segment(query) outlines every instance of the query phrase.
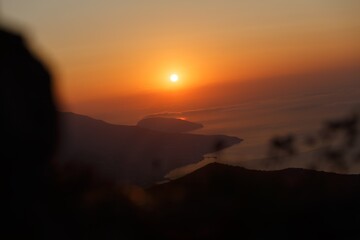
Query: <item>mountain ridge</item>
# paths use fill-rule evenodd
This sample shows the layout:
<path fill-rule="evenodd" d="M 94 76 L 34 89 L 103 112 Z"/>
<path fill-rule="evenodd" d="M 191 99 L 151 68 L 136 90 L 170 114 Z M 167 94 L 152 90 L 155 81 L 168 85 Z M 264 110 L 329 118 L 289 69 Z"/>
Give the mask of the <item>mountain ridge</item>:
<path fill-rule="evenodd" d="M 174 239 L 178 236 L 183 239 L 224 239 L 236 237 L 240 239 L 262 239 L 266 238 L 285 239 L 322 239 L 326 238 L 337 239 L 359 236 L 358 225 L 360 218 L 360 209 L 358 205 L 360 198 L 360 175 L 348 175 L 293 168 L 273 171 L 265 171 L 253 170 L 216 163 L 212 163 L 181 178 L 155 186 L 147 190 L 153 201 L 152 207 L 156 217 L 152 222 L 155 229 L 161 229 L 167 239 Z"/>
<path fill-rule="evenodd" d="M 62 125 L 59 153 L 57 157 L 59 164 L 72 163 L 87 165 L 104 177 L 119 183 L 134 184 L 144 186 L 148 186 L 158 181 L 161 181 L 168 172 L 176 168 L 202 160 L 204 154 L 218 151 L 236 144 L 240 143 L 243 139 L 222 135 L 204 135 L 185 133 L 169 133 L 146 129 L 135 126 L 109 124 L 104 121 L 73 113 L 62 113 L 60 117 Z"/>

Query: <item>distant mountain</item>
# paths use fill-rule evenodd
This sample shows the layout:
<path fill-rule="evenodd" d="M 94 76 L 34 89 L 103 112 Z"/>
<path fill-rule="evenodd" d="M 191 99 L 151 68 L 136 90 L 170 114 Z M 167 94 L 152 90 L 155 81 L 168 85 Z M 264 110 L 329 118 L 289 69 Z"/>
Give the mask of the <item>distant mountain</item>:
<path fill-rule="evenodd" d="M 232 137 L 221 135 L 203 135 L 176 133 L 168 133 L 150 130 L 134 126 L 117 125 L 111 124 L 85 116 L 72 113 L 60 113 L 62 127 L 59 153 L 57 158 L 60 163 L 70 163 L 84 165 L 90 168 L 96 174 L 119 183 L 124 183 L 137 184 L 143 186 L 148 186 L 163 179 L 164 175 L 176 168 L 200 161 L 204 154 L 218 151 L 243 141 L 236 137 Z"/>
<path fill-rule="evenodd" d="M 360 175 L 346 175 L 298 169 L 288 169 L 277 171 L 258 171 L 214 163 L 206 166 L 182 178 L 163 184 L 155 186 L 147 190 L 152 199 L 151 204 L 153 213 L 151 221 L 153 227 L 167 239 L 231 239 L 274 239 L 351 239 L 359 239 L 360 235 L 359 227 L 360 219 Z"/>
<path fill-rule="evenodd" d="M 186 120 L 173 118 L 159 117 L 152 117 L 150 118 L 145 118 L 141 120 L 137 123 L 137 126 L 144 128 L 158 131 L 167 132 L 177 133 L 195 131 L 193 130 L 199 129 L 203 127 L 203 125 L 198 123 L 194 123 Z"/>

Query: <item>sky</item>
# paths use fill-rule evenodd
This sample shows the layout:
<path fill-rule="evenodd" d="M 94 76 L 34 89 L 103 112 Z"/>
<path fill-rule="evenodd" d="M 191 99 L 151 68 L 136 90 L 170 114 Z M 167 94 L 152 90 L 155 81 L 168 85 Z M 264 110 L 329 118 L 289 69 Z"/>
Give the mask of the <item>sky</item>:
<path fill-rule="evenodd" d="M 30 44 L 48 64 L 54 73 L 58 96 L 65 110 L 97 114 L 98 109 L 88 107 L 95 102 L 143 93 L 160 95 L 168 93 L 174 95 L 207 85 L 229 82 L 244 82 L 256 79 L 270 79 L 276 76 L 299 73 L 321 69 L 331 69 L 351 66 L 360 62 L 360 0 L 261 0 L 257 1 L 239 0 L 109 0 L 105 1 L 95 0 L 0 0 L 1 22 L 30 36 Z M 177 73 L 180 79 L 177 83 L 169 82 L 169 75 Z M 263 84 L 271 84 L 270 80 L 263 80 Z"/>

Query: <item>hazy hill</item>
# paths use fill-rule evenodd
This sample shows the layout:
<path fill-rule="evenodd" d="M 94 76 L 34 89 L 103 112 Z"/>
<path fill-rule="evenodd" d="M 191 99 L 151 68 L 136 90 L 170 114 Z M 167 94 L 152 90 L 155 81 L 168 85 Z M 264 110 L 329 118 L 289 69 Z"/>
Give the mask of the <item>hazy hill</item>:
<path fill-rule="evenodd" d="M 360 236 L 359 226 L 360 218 L 360 175 L 343 175 L 299 169 L 287 169 L 279 171 L 256 171 L 214 163 L 206 166 L 182 178 L 152 188 L 147 191 L 153 198 L 153 210 L 152 221 L 154 229 L 156 229 L 168 239 L 226 239 L 233 233 L 236 239 L 346 239 Z"/>
<path fill-rule="evenodd" d="M 195 130 L 203 127 L 203 125 L 198 123 L 194 123 L 186 120 L 173 118 L 161 117 L 152 117 L 148 118 L 145 118 L 141 120 L 137 123 L 137 126 L 148 129 L 153 130 L 165 132 L 171 132 L 175 133 L 186 132 L 194 131 Z"/>
<path fill-rule="evenodd" d="M 143 185 L 150 185 L 162 179 L 165 174 L 174 169 L 182 166 L 202 160 L 203 155 L 207 153 L 214 152 L 241 142 L 240 138 L 221 135 L 215 135 L 209 136 L 203 135 L 159 132 L 141 128 L 136 126 L 115 125 L 111 124 L 85 116 L 72 113 L 60 113 L 62 127 L 61 132 L 62 135 L 58 157 L 59 163 L 73 163 L 87 165 L 97 174 L 120 183 L 129 183 Z"/>

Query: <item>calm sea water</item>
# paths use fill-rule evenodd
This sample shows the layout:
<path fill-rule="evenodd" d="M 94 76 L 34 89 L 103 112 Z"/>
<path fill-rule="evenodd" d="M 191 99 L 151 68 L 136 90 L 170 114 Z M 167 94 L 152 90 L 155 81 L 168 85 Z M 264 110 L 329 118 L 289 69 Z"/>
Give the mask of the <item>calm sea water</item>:
<path fill-rule="evenodd" d="M 222 162 L 227 164 L 260 168 L 261 166 L 251 165 L 261 159 L 267 158 L 269 140 L 275 136 L 280 136 L 290 134 L 296 135 L 298 140 L 300 141 L 308 136 L 313 135 L 322 127 L 324 121 L 329 120 L 342 118 L 354 112 L 359 110 L 360 102 L 360 91 L 358 88 L 350 89 L 346 88 L 325 92 L 320 92 L 308 94 L 299 94 L 291 96 L 260 100 L 236 105 L 215 108 L 187 111 L 180 113 L 173 113 L 169 116 L 178 117 L 183 117 L 190 121 L 198 122 L 204 124 L 204 128 L 196 131 L 193 133 L 206 134 L 221 134 L 238 137 L 245 140 L 241 143 L 229 148 L 216 155 L 216 159 L 211 157 L 205 157 L 202 162 L 173 171 L 169 176 L 176 177 L 192 171 L 212 161 Z M 295 166 L 290 164 L 288 167 L 303 167 L 295 165 Z"/>

